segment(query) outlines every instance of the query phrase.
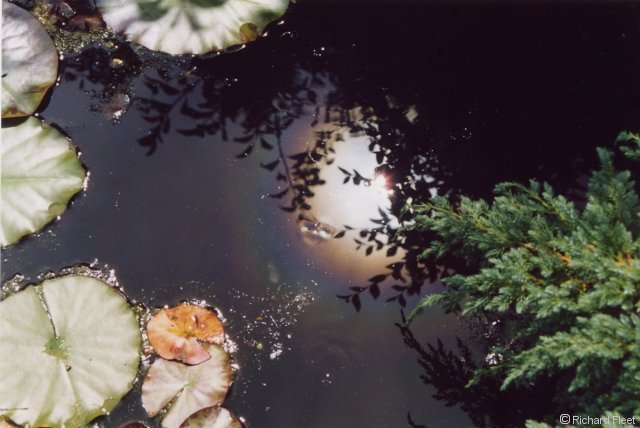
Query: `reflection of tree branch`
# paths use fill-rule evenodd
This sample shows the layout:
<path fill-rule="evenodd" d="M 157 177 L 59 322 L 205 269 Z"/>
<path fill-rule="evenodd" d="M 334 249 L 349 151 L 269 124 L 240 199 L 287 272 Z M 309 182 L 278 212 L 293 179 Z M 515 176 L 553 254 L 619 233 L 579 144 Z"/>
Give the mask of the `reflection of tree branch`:
<path fill-rule="evenodd" d="M 312 208 L 308 199 L 314 196 L 313 187 L 326 183 L 320 178 L 321 168 L 321 164 L 330 164 L 334 161 L 331 155 L 334 151 L 327 139 L 327 135 L 331 135 L 334 132 L 324 131 L 318 131 L 316 134 L 316 140 L 313 148 L 286 156 L 283 150 L 280 151 L 280 155 L 284 160 L 283 164 L 286 169 L 291 190 L 293 194 L 290 200 L 290 206 L 281 206 L 280 208 L 287 212 L 294 212 L 299 210 L 306 211 Z M 287 160 L 294 161 L 290 167 Z"/>
<path fill-rule="evenodd" d="M 381 287 L 384 282 L 394 280 L 388 284 L 388 289 L 395 293 L 386 297 L 386 301 L 394 301 L 405 307 L 407 302 L 407 296 L 418 294 L 427 280 L 433 282 L 441 278 L 445 271 L 442 265 L 419 259 L 427 239 L 419 234 L 398 235 L 397 228 L 390 225 L 391 215 L 401 223 L 406 217 L 402 210 L 407 200 L 427 200 L 433 187 L 438 184 L 443 192 L 444 180 L 433 177 L 438 175 L 435 159 L 428 163 L 426 154 L 431 150 L 429 144 L 419 144 L 430 140 L 430 133 L 426 130 L 419 130 L 402 112 L 407 106 L 391 107 L 383 103 L 377 103 L 376 108 L 368 107 L 361 109 L 367 112 L 368 119 L 354 120 L 344 113 L 339 114 L 339 118 L 346 118 L 344 125 L 353 131 L 363 133 L 370 138 L 369 151 L 375 155 L 377 163 L 376 174 L 383 174 L 390 183 L 391 198 L 391 207 L 389 212 L 379 211 L 380 217 L 371 220 L 380 226 L 357 231 L 360 237 L 354 239 L 356 250 L 362 249 L 368 257 L 375 251 L 385 251 L 388 257 L 394 257 L 401 248 L 404 253 L 403 261 L 387 264 L 387 271 L 371 277 L 366 285 L 351 288 L 351 293 L 338 295 L 339 298 L 351 303 L 358 310 L 361 305 L 360 295 L 366 292 L 376 299 L 380 296 Z M 344 184 L 363 185 L 371 185 L 371 178 L 365 176 L 356 170 L 340 167 L 341 172 L 345 175 Z"/>
<path fill-rule="evenodd" d="M 288 182 L 291 189 L 295 192 L 293 180 L 291 174 L 287 160 L 282 147 L 281 140 L 281 134 L 279 131 L 276 136 L 276 143 L 278 150 L 279 157 L 283 165 Z"/>
<path fill-rule="evenodd" d="M 147 98 L 139 98 L 138 103 L 139 107 L 143 114 L 143 118 L 148 121 L 160 121 L 150 130 L 147 135 L 138 139 L 139 143 L 144 146 L 149 146 L 147 155 L 153 154 L 157 148 L 157 144 L 163 141 L 162 134 L 167 133 L 170 129 L 170 117 L 176 106 L 183 102 L 192 91 L 202 83 L 202 79 L 197 76 L 192 77 L 188 74 L 180 77 L 182 90 L 178 89 L 167 83 L 160 80 L 154 79 L 148 76 L 144 76 L 143 83 L 151 90 L 153 94 L 157 93 L 159 89 L 168 95 L 175 95 L 175 97 L 168 102 L 163 102 Z M 157 110 L 159 114 L 154 117 L 149 114 L 152 109 Z"/>
<path fill-rule="evenodd" d="M 424 372 L 419 376 L 425 384 L 433 386 L 437 391 L 432 397 L 444 402 L 446 406 L 458 406 L 468 415 L 474 425 L 483 428 L 499 428 L 522 427 L 527 419 L 540 419 L 556 410 L 552 399 L 556 384 L 551 382 L 534 385 L 512 387 L 505 391 L 501 390 L 501 384 L 497 377 L 486 375 L 479 380 L 470 383 L 478 371 L 484 369 L 491 363 L 486 361 L 481 365 L 477 364 L 471 351 L 460 338 L 456 338 L 458 354 L 447 350 L 442 341 L 438 340 L 437 345 L 427 344 L 426 348 L 416 339 L 413 333 L 404 322 L 396 324 L 402 334 L 404 343 L 418 354 L 418 362 Z"/>

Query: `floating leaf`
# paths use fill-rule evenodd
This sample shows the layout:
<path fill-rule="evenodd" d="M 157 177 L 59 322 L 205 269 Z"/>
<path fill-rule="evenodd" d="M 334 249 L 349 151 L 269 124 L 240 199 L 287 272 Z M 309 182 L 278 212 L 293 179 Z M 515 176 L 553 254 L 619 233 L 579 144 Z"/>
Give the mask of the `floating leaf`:
<path fill-rule="evenodd" d="M 210 408 L 203 409 L 190 416 L 179 428 L 243 428 L 243 426 L 236 416 L 226 409 L 221 407 L 208 407 Z"/>
<path fill-rule="evenodd" d="M 205 349 L 210 355 L 210 359 L 198 365 L 187 365 L 177 362 L 160 359 L 156 360 L 150 368 L 142 386 L 142 405 L 152 418 L 171 403 L 170 407 L 162 422 L 162 427 L 169 428 L 178 428 L 189 416 L 202 409 L 220 405 L 223 401 L 232 381 L 230 359 L 226 352 L 218 345 L 205 345 Z"/>
<path fill-rule="evenodd" d="M 201 54 L 211 51 L 220 50 L 255 39 L 267 24 L 277 19 L 285 13 L 289 0 L 100 0 L 96 1 L 106 23 L 117 32 L 124 34 L 127 38 L 148 48 L 173 54 Z"/>
<path fill-rule="evenodd" d="M 57 77 L 58 61 L 58 55 L 53 42 L 42 25 L 27 11 L 11 3 L 2 1 L 2 118 L 28 116 L 34 112 L 40 104 L 47 90 L 54 84 Z"/>
<path fill-rule="evenodd" d="M 186 304 L 182 304 L 172 308 L 161 310 L 152 317 L 147 326 L 147 332 L 150 343 L 161 357 L 170 360 L 174 359 L 189 364 L 198 364 L 209 359 L 210 355 L 199 341 L 215 344 L 221 344 L 224 340 L 224 332 L 222 324 L 214 312 L 201 306 Z"/>
<path fill-rule="evenodd" d="M 37 426 L 83 426 L 96 417 L 112 410 L 133 384 L 140 361 L 141 336 L 137 319 L 126 300 L 116 289 L 97 279 L 78 275 L 71 275 L 45 281 L 39 286 L 30 286 L 0 302 L 0 378 L 2 382 L 0 393 L 0 416 L 5 416 L 22 425 Z"/>
<path fill-rule="evenodd" d="M 0 243 L 4 246 L 14 243 L 24 236 L 37 231 L 63 212 L 72 196 L 82 188 L 85 172 L 76 154 L 75 149 L 65 137 L 53 128 L 41 125 L 36 118 L 28 118 L 25 122 L 17 126 L 2 129 L 1 154 L 1 216 Z"/>

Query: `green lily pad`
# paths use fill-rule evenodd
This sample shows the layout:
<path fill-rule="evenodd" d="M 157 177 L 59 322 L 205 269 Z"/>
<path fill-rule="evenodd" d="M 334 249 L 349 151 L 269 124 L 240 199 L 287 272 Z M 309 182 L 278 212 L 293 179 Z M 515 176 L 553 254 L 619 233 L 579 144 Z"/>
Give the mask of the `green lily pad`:
<path fill-rule="evenodd" d="M 150 368 L 142 386 L 142 403 L 149 416 L 156 416 L 162 409 L 169 408 L 162 422 L 162 428 L 178 428 L 189 416 L 202 409 L 222 404 L 232 381 L 232 372 L 229 355 L 219 346 L 215 345 L 203 345 L 211 357 L 204 362 L 197 365 L 188 365 L 178 362 L 161 359 L 156 360 Z"/>
<path fill-rule="evenodd" d="M 46 92 L 56 82 L 58 65 L 58 54 L 53 42 L 42 25 L 27 11 L 7 1 L 2 1 L 2 118 L 27 116 L 33 113 L 40 104 Z"/>
<path fill-rule="evenodd" d="M 38 286 L 31 286 L 0 301 L 0 377 L 2 384 L 0 391 L 0 417 L 4 415 L 20 425 L 58 427 L 82 427 L 96 417 L 111 411 L 133 384 L 140 361 L 141 337 L 138 321 L 126 299 L 114 288 L 98 279 L 77 275 L 70 275 L 44 281 Z"/>
<path fill-rule="evenodd" d="M 97 4 L 106 23 L 116 31 L 123 34 L 130 40 L 150 49 L 175 54 L 199 54 L 222 49 L 254 40 L 267 24 L 281 17 L 287 9 L 289 0 L 97 0 Z"/>
<path fill-rule="evenodd" d="M 236 416 L 226 409 L 221 407 L 211 407 L 199 411 L 191 416 L 182 424 L 180 428 L 243 428 L 243 426 Z"/>
<path fill-rule="evenodd" d="M 52 127 L 43 126 L 36 118 L 28 118 L 25 122 L 17 126 L 2 129 L 2 138 L 0 143 L 1 171 L 0 244 L 4 246 L 14 243 L 24 236 L 37 231 L 63 212 L 72 196 L 82 189 L 85 172 L 77 156 L 75 149 L 63 135 Z"/>

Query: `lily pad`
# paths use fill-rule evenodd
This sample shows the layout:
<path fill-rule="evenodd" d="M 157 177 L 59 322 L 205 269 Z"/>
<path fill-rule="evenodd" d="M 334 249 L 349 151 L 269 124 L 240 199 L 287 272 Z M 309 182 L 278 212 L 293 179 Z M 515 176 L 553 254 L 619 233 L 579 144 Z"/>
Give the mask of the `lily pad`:
<path fill-rule="evenodd" d="M 112 410 L 126 392 L 131 388 L 136 376 L 140 360 L 141 336 L 137 319 L 126 300 L 116 289 L 97 279 L 78 275 L 70 275 L 44 281 L 38 286 L 30 286 L 0 302 L 0 378 L 2 382 L 0 393 L 0 416 L 6 416 L 18 424 L 32 426 L 75 427 L 84 425 L 96 417 Z"/>
<path fill-rule="evenodd" d="M 142 386 L 142 405 L 150 416 L 156 416 L 163 408 L 170 407 L 162 422 L 162 427 L 169 428 L 178 428 L 190 416 L 201 409 L 219 405 L 223 402 L 232 381 L 232 375 L 230 359 L 227 353 L 218 345 L 205 345 L 205 349 L 210 355 L 209 360 L 197 365 L 186 365 L 178 362 L 159 359 L 154 362 L 149 370 Z"/>
<path fill-rule="evenodd" d="M 24 236 L 37 231 L 63 212 L 72 196 L 82 189 L 85 172 L 77 156 L 75 149 L 63 135 L 53 128 L 42 125 L 36 118 L 29 118 L 18 126 L 2 129 L 2 138 L 0 143 L 1 165 L 1 213 L 0 244 L 4 246 L 14 243 Z"/>
<path fill-rule="evenodd" d="M 199 54 L 220 50 L 252 40 L 271 22 L 282 16 L 288 7 L 289 0 L 97 0 L 97 4 L 106 23 L 116 31 L 123 34 L 130 40 L 150 49 L 175 54 Z"/>
<path fill-rule="evenodd" d="M 243 428 L 243 426 L 236 416 L 226 409 L 221 407 L 210 407 L 197 412 L 191 416 L 182 424 L 180 428 Z"/>
<path fill-rule="evenodd" d="M 215 344 L 221 344 L 224 340 L 224 332 L 222 324 L 214 312 L 201 306 L 186 304 L 182 304 L 175 307 L 161 310 L 152 317 L 147 326 L 147 332 L 150 343 L 161 357 L 167 359 L 174 359 L 189 364 L 198 364 L 209 359 L 210 355 L 199 341 Z"/>
<path fill-rule="evenodd" d="M 2 118 L 27 116 L 33 113 L 40 104 L 45 94 L 54 83 L 57 77 L 58 63 L 58 54 L 53 42 L 42 25 L 27 11 L 7 1 L 2 1 Z"/>

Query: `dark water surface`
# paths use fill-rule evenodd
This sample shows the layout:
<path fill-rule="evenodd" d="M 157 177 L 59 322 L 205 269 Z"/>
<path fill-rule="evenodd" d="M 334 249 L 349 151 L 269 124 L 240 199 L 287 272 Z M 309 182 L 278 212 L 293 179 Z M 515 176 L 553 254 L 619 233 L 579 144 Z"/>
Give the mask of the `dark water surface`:
<path fill-rule="evenodd" d="M 581 178 L 594 166 L 596 146 L 611 146 L 619 130 L 638 130 L 640 123 L 640 4 L 631 2 L 452 2 L 323 3 L 310 1 L 294 5 L 281 24 L 272 26 L 267 36 L 237 52 L 214 57 L 169 59 L 143 52 L 140 58 L 125 44 L 111 54 L 99 49 L 65 57 L 59 83 L 41 117 L 65 131 L 79 148 L 90 175 L 89 187 L 58 220 L 36 238 L 29 238 L 3 252 L 3 280 L 18 272 L 30 276 L 83 262 L 113 269 L 128 296 L 149 306 L 174 304 L 185 299 L 202 299 L 222 309 L 230 335 L 238 342 L 239 378 L 226 404 L 252 427 L 408 427 L 406 414 L 431 427 L 470 427 L 466 413 L 431 398 L 434 390 L 422 383 L 415 353 L 404 345 L 395 323 L 400 320 L 400 305 L 383 301 L 394 294 L 385 280 L 379 300 L 362 295 L 361 311 L 335 297 L 361 285 L 403 254 L 386 257 L 386 248 L 366 254 L 366 246 L 356 251 L 359 230 L 374 228 L 379 206 L 391 216 L 408 197 L 426 199 L 430 193 L 487 196 L 497 181 L 542 179 L 579 196 Z M 454 317 L 432 310 L 416 322 L 414 333 L 424 344 L 442 338 L 447 346 L 468 335 Z M 110 427 L 143 414 L 138 394 L 132 394 L 102 424 Z M 345 170 L 374 180 L 378 164 L 388 164 L 381 179 L 368 186 L 343 183 Z M 342 239 L 327 239 L 316 223 L 346 233 Z M 276 195 L 294 184 L 301 190 Z M 301 214 L 316 221 L 298 221 Z M 417 298 L 407 296 L 410 308 Z"/>

